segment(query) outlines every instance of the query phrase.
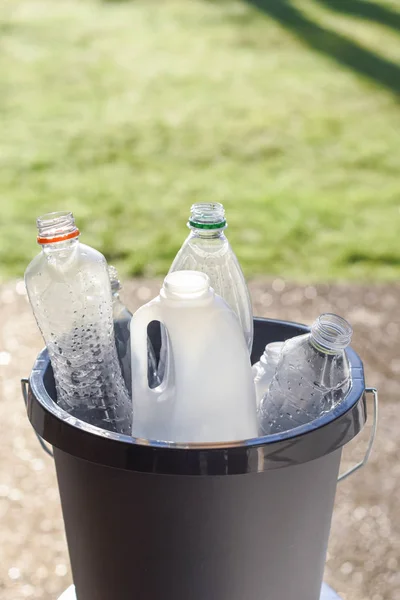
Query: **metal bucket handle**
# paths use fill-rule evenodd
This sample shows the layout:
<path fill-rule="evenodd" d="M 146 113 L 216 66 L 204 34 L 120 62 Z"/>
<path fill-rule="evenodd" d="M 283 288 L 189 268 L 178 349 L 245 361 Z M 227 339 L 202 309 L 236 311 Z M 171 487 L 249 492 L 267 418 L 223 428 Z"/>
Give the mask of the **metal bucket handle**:
<path fill-rule="evenodd" d="M 365 394 L 369 393 L 373 395 L 373 421 L 370 436 L 366 450 L 363 459 L 358 463 L 343 473 L 339 475 L 338 480 L 340 482 L 344 480 L 355 472 L 361 468 L 367 463 L 372 450 L 373 445 L 375 440 L 377 428 L 378 410 L 378 393 L 376 388 L 365 388 Z"/>
<path fill-rule="evenodd" d="M 365 394 L 373 394 L 373 420 L 370 437 L 368 443 L 363 459 L 358 463 L 340 475 L 339 474 L 338 481 L 340 482 L 344 480 L 361 468 L 367 463 L 376 437 L 378 413 L 378 393 L 376 388 L 365 388 Z M 40 435 L 35 432 L 39 442 L 42 448 L 47 454 L 53 458 L 54 456 L 52 449 L 47 444 Z M 26 408 L 27 406 L 27 387 L 29 384 L 29 378 L 22 378 L 21 383 L 22 393 Z"/>

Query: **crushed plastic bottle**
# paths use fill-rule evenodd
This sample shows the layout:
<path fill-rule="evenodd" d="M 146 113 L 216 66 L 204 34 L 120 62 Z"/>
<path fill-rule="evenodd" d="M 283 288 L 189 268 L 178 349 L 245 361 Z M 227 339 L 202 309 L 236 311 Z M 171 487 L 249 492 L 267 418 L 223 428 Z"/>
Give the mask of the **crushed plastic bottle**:
<path fill-rule="evenodd" d="M 259 361 L 253 365 L 252 369 L 254 377 L 254 381 L 256 390 L 257 407 L 260 404 L 261 400 L 267 391 L 274 375 L 279 361 L 284 342 L 272 342 L 267 345 Z"/>
<path fill-rule="evenodd" d="M 113 303 L 113 313 L 115 338 L 118 356 L 125 383 L 131 397 L 132 391 L 131 358 L 130 327 L 132 314 L 126 306 L 122 303 L 119 293 L 122 287 L 117 270 L 114 266 L 109 266 L 108 270 L 110 279 Z M 148 337 L 148 376 L 150 388 L 156 387 L 160 383 L 157 372 L 157 364 L 154 349 Z"/>
<path fill-rule="evenodd" d="M 346 396 L 351 384 L 351 371 L 345 351 L 351 340 L 352 328 L 346 320 L 335 314 L 323 314 L 313 323 L 310 333 L 290 339 L 284 345 L 278 365 L 268 391 L 262 399 L 259 412 L 260 426 L 264 434 L 283 432 L 312 421 L 333 408 Z"/>
<path fill-rule="evenodd" d="M 25 282 L 32 309 L 48 349 L 56 383 L 57 401 L 60 407 L 78 419 L 105 429 L 120 433 L 131 433 L 132 404 L 121 373 L 114 337 L 111 289 L 106 260 L 103 255 L 94 249 L 78 242 L 79 232 L 71 212 L 59 212 L 44 215 L 37 219 L 38 233 L 38 242 L 42 247 L 41 253 L 32 260 L 25 273 Z"/>

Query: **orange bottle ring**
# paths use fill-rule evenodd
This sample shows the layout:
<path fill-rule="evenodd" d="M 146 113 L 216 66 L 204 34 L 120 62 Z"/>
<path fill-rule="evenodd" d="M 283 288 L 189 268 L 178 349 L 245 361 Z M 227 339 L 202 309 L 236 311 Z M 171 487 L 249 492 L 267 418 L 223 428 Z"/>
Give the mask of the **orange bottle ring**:
<path fill-rule="evenodd" d="M 38 236 L 37 239 L 38 244 L 42 245 L 47 244 L 69 240 L 79 236 L 81 232 L 77 229 L 72 232 L 68 234 L 64 235 L 57 236 L 49 238 L 45 237 Z"/>

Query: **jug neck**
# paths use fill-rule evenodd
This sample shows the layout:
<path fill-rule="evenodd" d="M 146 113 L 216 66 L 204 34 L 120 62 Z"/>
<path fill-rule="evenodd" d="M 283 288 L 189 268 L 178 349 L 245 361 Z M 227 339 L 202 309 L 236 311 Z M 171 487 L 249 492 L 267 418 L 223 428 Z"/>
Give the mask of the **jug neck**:
<path fill-rule="evenodd" d="M 223 231 L 228 226 L 225 217 L 225 211 L 223 205 L 219 203 L 197 203 L 192 205 L 188 225 L 192 232 L 192 235 L 203 238 L 212 238 L 225 237 Z"/>
<path fill-rule="evenodd" d="M 314 348 L 323 353 L 330 354 L 338 354 L 344 351 L 350 343 L 353 331 L 351 326 L 346 320 L 339 316 L 331 313 L 321 314 L 311 327 L 310 342 Z"/>
<path fill-rule="evenodd" d="M 173 303 L 195 304 L 208 302 L 214 298 L 214 291 L 210 286 L 210 281 L 208 276 L 204 273 L 196 271 L 184 270 L 186 271 L 176 271 L 168 274 L 164 280 L 163 286 L 160 293 L 161 298 L 166 301 Z"/>
<path fill-rule="evenodd" d="M 38 231 L 37 242 L 41 245 L 43 250 L 46 252 L 56 249 L 67 249 L 76 246 L 79 242 L 78 238 L 80 234 L 79 230 L 76 226 L 72 212 L 55 212 L 40 216 L 37 220 L 37 227 Z"/>

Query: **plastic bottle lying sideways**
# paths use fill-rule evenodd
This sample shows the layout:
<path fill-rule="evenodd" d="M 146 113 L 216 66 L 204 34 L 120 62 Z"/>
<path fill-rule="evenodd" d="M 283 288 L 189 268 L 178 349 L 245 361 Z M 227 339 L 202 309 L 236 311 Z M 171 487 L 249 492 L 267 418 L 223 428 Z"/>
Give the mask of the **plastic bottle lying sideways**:
<path fill-rule="evenodd" d="M 120 364 L 125 383 L 130 395 L 132 390 L 131 359 L 130 328 L 132 314 L 122 302 L 119 293 L 122 288 L 116 268 L 110 265 L 108 269 L 110 280 L 112 293 L 115 340 Z M 155 387 L 159 384 L 159 380 L 157 372 L 157 364 L 155 354 L 150 339 L 148 339 L 148 378 L 150 387 Z"/>
<path fill-rule="evenodd" d="M 264 434 L 271 434 L 288 430 L 311 421 L 330 410 L 344 398 L 351 386 L 351 372 L 345 349 L 350 343 L 353 329 L 346 320 L 334 314 L 323 314 L 313 323 L 310 333 L 290 339 L 285 343 L 274 376 L 267 392 L 261 401 L 259 415 L 261 428 Z"/>
<path fill-rule="evenodd" d="M 76 417 L 91 424 L 116 432 L 130 434 L 132 418 L 132 404 L 121 373 L 114 338 L 112 298 L 106 260 L 103 255 L 94 249 L 78 242 L 79 231 L 70 212 L 59 212 L 45 215 L 37 218 L 38 242 L 42 247 L 42 251 L 29 265 L 25 274 L 25 281 L 30 302 L 36 319 L 48 349 L 56 383 L 57 401 L 61 408 Z"/>
<path fill-rule="evenodd" d="M 267 345 L 259 361 L 253 365 L 252 369 L 256 391 L 256 396 L 257 406 L 259 405 L 263 397 L 267 392 L 279 361 L 284 342 L 272 342 Z"/>
<path fill-rule="evenodd" d="M 231 309 L 211 288 L 208 276 L 203 273 L 192 271 L 179 271 L 167 275 L 159 296 L 141 308 L 134 314 L 131 324 L 132 382 L 134 411 L 133 436 L 143 438 L 183 443 L 220 442 L 249 439 L 257 435 L 257 424 L 255 392 L 248 350 L 239 322 Z M 150 389 L 147 380 L 147 325 L 154 320 L 160 321 L 166 330 L 167 346 L 164 379 L 156 389 Z"/>
<path fill-rule="evenodd" d="M 169 272 L 184 270 L 194 270 L 206 273 L 210 279 L 210 283 L 216 294 L 222 297 L 236 314 L 243 330 L 250 354 L 253 342 L 253 317 L 251 299 L 244 276 L 237 258 L 232 249 L 229 242 L 224 233 L 227 226 L 224 207 L 218 203 L 199 203 L 192 205 L 188 225 L 191 231 L 171 265 Z"/>

